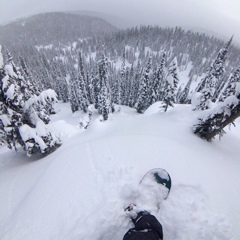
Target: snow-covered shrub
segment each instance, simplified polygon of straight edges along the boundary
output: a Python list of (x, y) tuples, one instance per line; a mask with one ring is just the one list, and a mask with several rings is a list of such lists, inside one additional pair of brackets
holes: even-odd
[(55, 91), (51, 89), (49, 89), (47, 90), (42, 91), (38, 97), (38, 102), (40, 102), (42, 106), (43, 105), (46, 110), (48, 114), (55, 114), (55, 110), (54, 110), (53, 106), (57, 101), (58, 103), (57, 96), (57, 95)]
[(211, 108), (212, 106), (212, 101), (208, 98), (206, 98), (204, 94), (199, 92), (194, 92), (196, 93), (193, 93), (191, 101), (192, 110), (196, 111), (201, 110), (206, 110)]
[(57, 99), (57, 95), (55, 91), (51, 89), (47, 89), (49, 90), (45, 90), (38, 95), (38, 96), (34, 94), (24, 103), (24, 109), (25, 121), (26, 121), (34, 126), (36, 125), (36, 121), (40, 118), (45, 124), (49, 124), (50, 119), (49, 115), (55, 113), (54, 107), (53, 107), (56, 102), (58, 101)]
[(82, 128), (87, 129), (90, 123), (92, 116), (92, 107), (91, 104), (88, 108), (88, 113), (81, 119), (79, 121), (80, 128)]
[(38, 121), (36, 125), (36, 128), (33, 128), (26, 124), (22, 125), (19, 129), (20, 134), (21, 138), (23, 141), (23, 147), (25, 151), (26, 151), (28, 156), (30, 156), (34, 153), (41, 152), (39, 153), (46, 154), (50, 153), (53, 151), (59, 146), (61, 145), (61, 141), (52, 134), (50, 132), (42, 121)]

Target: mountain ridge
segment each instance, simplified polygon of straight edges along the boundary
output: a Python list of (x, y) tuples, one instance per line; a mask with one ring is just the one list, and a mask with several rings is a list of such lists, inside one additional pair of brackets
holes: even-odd
[(44, 44), (51, 44), (58, 41), (65, 42), (72, 42), (82, 38), (92, 37), (101, 33), (108, 33), (112, 32), (117, 31), (117, 28), (113, 26), (109, 23), (103, 19), (96, 17), (89, 16), (63, 12), (54, 12), (50, 13), (46, 13), (34, 15), (29, 17), (25, 18), (0, 26), (0, 42), (4, 45), (15, 45), (16, 42), (27, 43), (31, 40), (33, 45)]

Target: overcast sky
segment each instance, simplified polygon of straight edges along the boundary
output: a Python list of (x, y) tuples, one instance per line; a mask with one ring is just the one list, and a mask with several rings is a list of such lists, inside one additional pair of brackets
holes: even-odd
[(229, 39), (233, 33), (236, 39), (240, 44), (240, 0), (0, 0), (0, 24), (22, 17), (48, 11), (62, 11), (83, 10), (100, 12), (117, 16), (117, 17), (121, 18), (130, 25), (149, 24), (165, 26), (180, 26), (198, 29), (203, 29), (223, 35), (225, 35)]

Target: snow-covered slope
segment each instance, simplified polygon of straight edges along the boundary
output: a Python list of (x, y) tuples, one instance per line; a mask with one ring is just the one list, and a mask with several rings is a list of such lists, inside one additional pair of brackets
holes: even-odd
[(0, 148), (0, 240), (83, 240), (87, 239), (96, 240), (121, 240), (125, 232), (132, 226), (130, 221), (124, 213), (123, 207), (130, 198), (138, 194), (138, 182), (145, 173), (152, 168), (160, 167), (166, 169), (172, 177), (172, 190), (168, 199), (164, 201), (159, 212), (153, 212), (162, 223), (164, 231), (164, 240), (210, 240), (240, 239), (239, 231), (240, 227), (240, 178), (239, 174), (240, 164), (239, 158), (240, 154), (239, 144), (240, 140), (240, 122), (220, 141), (216, 140), (211, 143), (202, 140), (192, 134), (191, 128), (197, 116), (197, 112), (192, 112), (190, 106), (182, 105), (177, 105), (166, 113), (159, 112), (159, 103), (155, 104), (148, 109), (144, 115), (139, 115), (132, 109), (125, 107), (119, 112), (112, 114), (107, 122), (100, 122), (96, 115), (87, 130), (80, 129), (78, 122), (82, 114), (78, 112), (71, 114), (69, 105), (60, 103), (56, 107), (58, 113), (52, 117), (52, 122), (49, 127), (63, 139), (63, 145), (52, 154), (42, 159), (33, 158), (29, 159), (21, 152), (17, 154), (8, 150), (4, 147)]

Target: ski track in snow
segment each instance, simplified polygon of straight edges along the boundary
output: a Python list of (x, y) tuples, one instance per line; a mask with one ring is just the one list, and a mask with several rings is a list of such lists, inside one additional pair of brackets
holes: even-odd
[[(119, 191), (121, 190), (124, 178), (121, 176), (128, 176), (130, 173), (126, 170), (120, 169), (120, 171), (115, 163), (116, 158), (114, 158), (111, 150), (108, 143), (109, 139), (104, 138), (100, 143), (100, 140), (97, 145), (99, 149), (95, 149), (96, 144), (93, 144), (94, 141), (90, 141), (84, 144), (87, 152), (88, 160), (90, 164), (91, 168), (91, 174), (95, 177), (96, 183), (102, 191), (103, 198), (94, 209), (96, 210), (91, 212), (84, 223), (87, 229), (95, 229), (92, 233), (86, 232), (79, 232), (79, 227), (81, 223), (76, 224), (75, 234), (76, 235), (69, 239), (73, 240), (78, 239), (94, 239), (98, 240), (117, 239), (121, 239), (124, 233), (128, 228), (129, 224), (129, 220), (123, 211), (123, 203), (119, 199)], [(101, 159), (104, 159), (104, 165), (101, 161), (97, 161), (100, 148), (103, 155), (101, 155)], [(107, 190), (105, 190), (106, 178), (108, 182)], [(107, 164), (107, 170), (105, 169)]]
[[(149, 109), (144, 116), (133, 116), (128, 108), (128, 112), (110, 116), (109, 122), (94, 121), (87, 131), (78, 131), (76, 127), (77, 116), (69, 117), (71, 124), (58, 120), (56, 115), (57, 125), (56, 130), (59, 135), (65, 136), (64, 143), (57, 151), (43, 159), (30, 161), (20, 156), (18, 160), (12, 153), (2, 151), (1, 156), (10, 156), (9, 163), (4, 160), (0, 160), (0, 193), (5, 197), (0, 199), (0, 203), (3, 207), (0, 211), (0, 240), (6, 240), (93, 240), (121, 240), (129, 228), (133, 226), (123, 209), (131, 202), (138, 202), (140, 208), (149, 208), (162, 223), (164, 232), (164, 240), (238, 240), (231, 237), (234, 232), (228, 218), (221, 212), (217, 213), (210, 203), (213, 198), (212, 194), (220, 194), (216, 187), (220, 185), (212, 174), (213, 168), (216, 174), (225, 174), (227, 179), (230, 170), (234, 174), (232, 166), (226, 169), (229, 163), (222, 159), (222, 153), (231, 154), (232, 148), (217, 142), (211, 145), (201, 141), (190, 133), (188, 115), (178, 115), (183, 111), (190, 111), (188, 106), (173, 109), (164, 115), (153, 115), (158, 109)], [(139, 182), (146, 172), (155, 167), (162, 167), (169, 171), (172, 178), (172, 189), (167, 200), (162, 202), (160, 210), (154, 208), (154, 202), (149, 198), (149, 203), (142, 206)], [(226, 179), (221, 185), (224, 191), (228, 192), (230, 180)], [(230, 164), (234, 164), (239, 152), (235, 151), (231, 155), (233, 159)], [(227, 143), (238, 136), (231, 137), (227, 135)], [(215, 167), (218, 162), (223, 168)], [(50, 127), (54, 130), (54, 121)], [(206, 152), (210, 156), (205, 160)], [(203, 179), (203, 174), (210, 180)], [(69, 111), (64, 110), (68, 117)]]

